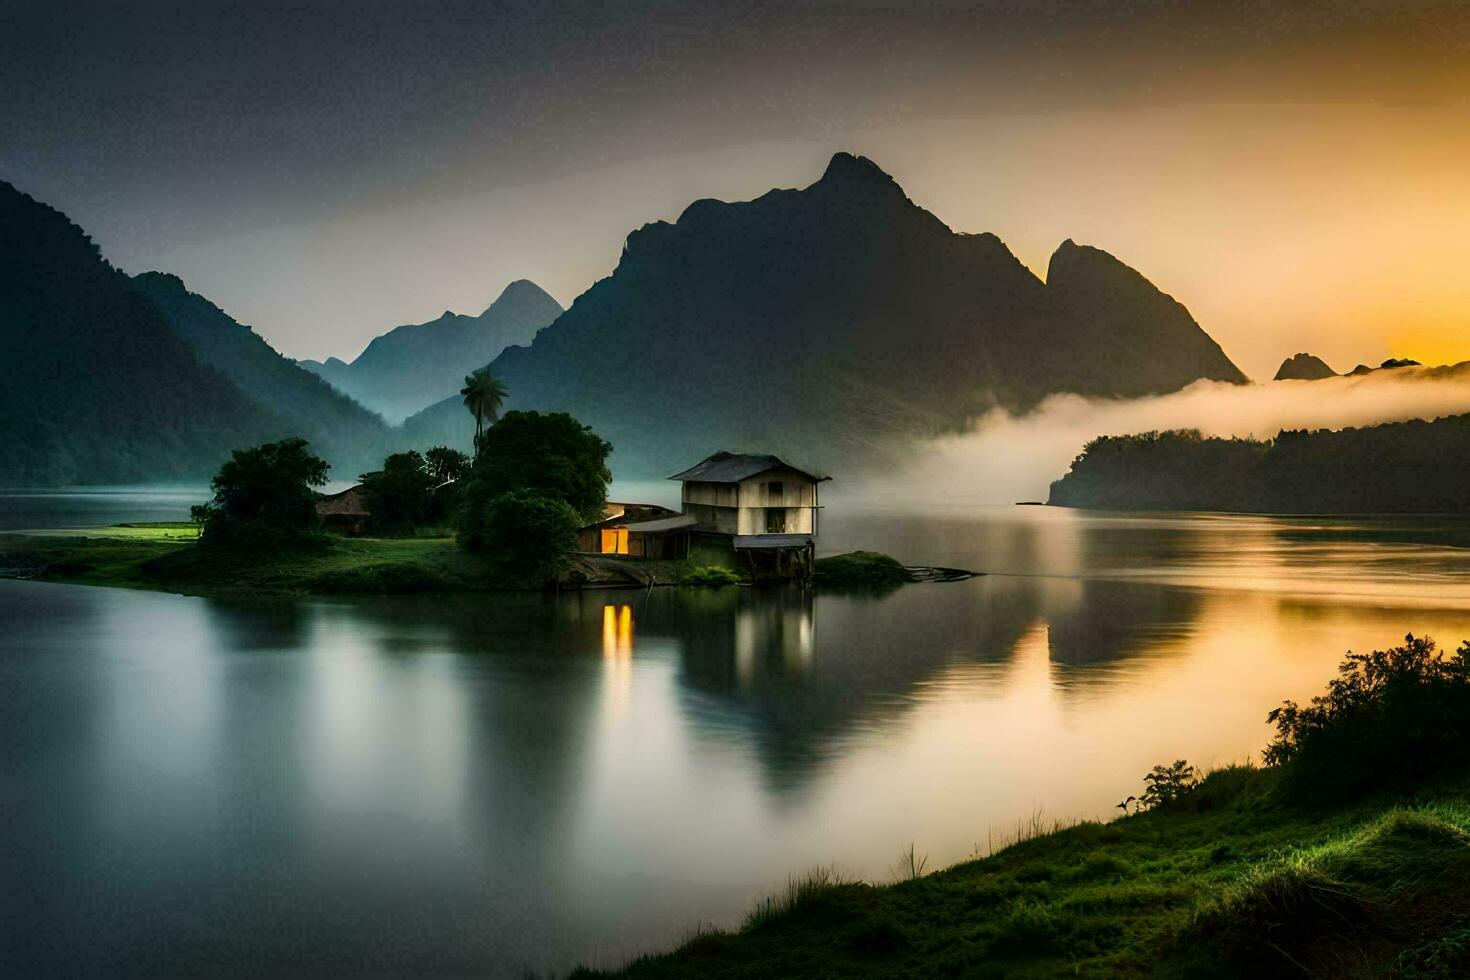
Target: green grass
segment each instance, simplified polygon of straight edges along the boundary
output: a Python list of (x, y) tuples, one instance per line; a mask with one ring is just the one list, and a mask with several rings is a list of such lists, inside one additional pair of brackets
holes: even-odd
[(194, 594), (323, 594), (476, 591), (532, 587), (507, 575), (486, 557), (465, 552), (450, 537), (372, 538), (330, 538), (323, 548), (276, 551), (255, 556), (198, 548), (192, 524), (121, 526), (86, 530), (0, 535), (0, 574), (52, 581), (164, 590)]
[(795, 880), (784, 893), (759, 905), (736, 932), (704, 932), (674, 952), (646, 957), (610, 974), (579, 970), (577, 976), (754, 978), (758, 977), (1105, 976), (1459, 976), (1470, 970), (1470, 808), (1465, 787), (1444, 788), (1414, 800), (1382, 800), (1334, 810), (1315, 810), (1284, 804), (1276, 790), (1278, 770), (1236, 766), (1211, 773), (1201, 785), (1173, 806), (1104, 823), (1089, 822), (1028, 837), (1038, 822), (1020, 828), (1017, 841), (988, 857), (911, 879), (899, 868), (895, 885), (865, 885), (822, 872)]

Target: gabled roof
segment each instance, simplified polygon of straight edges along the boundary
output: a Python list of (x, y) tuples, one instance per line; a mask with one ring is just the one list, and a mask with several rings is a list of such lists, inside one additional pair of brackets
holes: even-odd
[(773, 455), (765, 454), (738, 454), (722, 451), (714, 454), (694, 466), (667, 478), (671, 480), (719, 483), (736, 483), (770, 470), (780, 468), (792, 470), (817, 482), (829, 479), (792, 465)]

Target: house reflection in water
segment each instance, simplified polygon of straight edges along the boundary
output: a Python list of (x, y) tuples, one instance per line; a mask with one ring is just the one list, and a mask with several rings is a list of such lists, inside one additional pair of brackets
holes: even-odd
[(738, 687), (747, 688), (758, 675), (768, 673), (804, 673), (810, 668), (815, 648), (813, 605), (810, 595), (802, 595), (786, 601), (752, 603), (736, 610), (733, 622), (735, 682)]
[(630, 659), (632, 655), (633, 635), (632, 606), (628, 603), (610, 604), (603, 605), (602, 648), (604, 657), (610, 659)]

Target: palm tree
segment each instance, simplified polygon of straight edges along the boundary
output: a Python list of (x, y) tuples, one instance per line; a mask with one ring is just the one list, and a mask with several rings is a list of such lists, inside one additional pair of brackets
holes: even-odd
[(475, 447), (477, 451), (483, 434), (486, 419), (493, 421), (497, 418), (502, 403), (508, 392), (504, 384), (493, 376), (487, 368), (482, 368), (465, 377), (465, 387), (460, 391), (465, 407), (474, 415), (476, 422)]

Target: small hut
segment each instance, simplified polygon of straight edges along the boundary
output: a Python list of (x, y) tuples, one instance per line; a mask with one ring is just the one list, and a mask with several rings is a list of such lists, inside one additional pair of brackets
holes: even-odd
[(371, 516), (363, 485), (359, 484), (333, 494), (319, 496), (316, 505), (316, 512), (325, 527), (337, 533), (350, 536), (360, 535), (366, 532)]
[(610, 502), (605, 506), (603, 519), (582, 527), (579, 536), (579, 549), (582, 553), (657, 559), (684, 559), (689, 551), (688, 531), (695, 523), (695, 518), (659, 505), (631, 503)]

